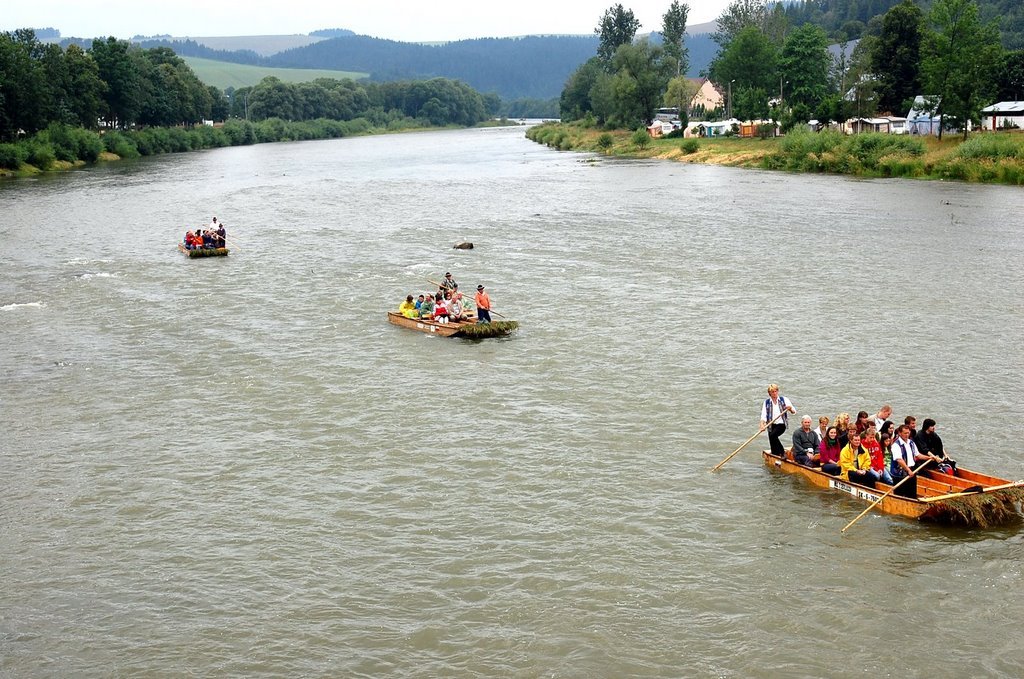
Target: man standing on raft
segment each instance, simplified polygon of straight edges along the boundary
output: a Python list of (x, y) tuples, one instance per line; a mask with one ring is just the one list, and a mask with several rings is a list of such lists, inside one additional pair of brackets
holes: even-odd
[(477, 315), (478, 323), (491, 322), (490, 311), (491, 303), (488, 295), (484, 290), (484, 285), (478, 285), (474, 301), (477, 309)]
[[(769, 397), (764, 402), (762, 406), (760, 426), (760, 432), (767, 428), (772, 455), (785, 458), (785, 448), (780, 439), (781, 435), (785, 432), (788, 419), (788, 413), (796, 413), (792, 404), (779, 394), (779, 386), (775, 383), (768, 385), (767, 389)], [(781, 414), (781, 420), (776, 418)]]

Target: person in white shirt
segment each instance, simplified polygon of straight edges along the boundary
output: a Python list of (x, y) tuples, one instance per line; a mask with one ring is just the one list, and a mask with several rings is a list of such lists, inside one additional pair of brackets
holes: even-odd
[(780, 439), (781, 435), (785, 432), (789, 413), (796, 413), (795, 409), (789, 401), (779, 394), (779, 386), (775, 384), (770, 384), (767, 389), (769, 397), (763, 402), (761, 412), (760, 431), (768, 430), (768, 435), (772, 454), (785, 458), (785, 448)]
[(877, 431), (881, 431), (883, 423), (891, 417), (892, 411), (891, 405), (885, 403), (876, 414), (874, 418), (875, 426)]
[[(917, 498), (917, 479), (915, 471), (919, 473), (923, 465), (933, 460), (934, 456), (921, 453), (914, 441), (910, 436), (911, 428), (905, 423), (897, 429), (898, 436), (893, 442), (890, 448), (892, 460), (890, 467), (890, 473), (894, 483), (899, 486), (894, 492), (898, 495), (910, 498)], [(900, 485), (901, 481), (911, 474), (915, 474), (911, 479)]]

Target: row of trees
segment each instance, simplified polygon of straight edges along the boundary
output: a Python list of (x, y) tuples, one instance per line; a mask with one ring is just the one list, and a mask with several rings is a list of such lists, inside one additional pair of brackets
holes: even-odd
[[(784, 4), (765, 0), (734, 0), (718, 19), (718, 32), (713, 36), (720, 48), (706, 73), (726, 97), (726, 109), (737, 119), (776, 118), (786, 129), (810, 119), (843, 121), (854, 115), (866, 116), (881, 112), (905, 116), (916, 96), (926, 95), (926, 106), (945, 119), (947, 124), (964, 129), (982, 107), (997, 100), (1024, 97), (1024, 51), (1004, 51), (996, 24), (982, 21), (976, 0), (935, 0), (926, 15), (913, 0), (904, 0), (889, 10), (876, 25), (878, 34), (865, 36), (852, 52), (841, 38), (838, 58), (829, 53), (830, 40), (822, 27), (807, 22), (794, 29)], [(634, 128), (650, 120), (658, 105), (679, 105), (683, 115), (695, 89), (678, 75), (686, 71), (685, 24), (688, 7), (674, 0), (664, 16), (662, 48), (634, 38), (640, 22), (620, 4), (607, 9), (595, 31), (600, 37), (597, 55), (582, 65), (569, 79), (560, 99), (561, 115), (567, 121), (591, 116), (602, 125)]]
[(470, 127), (498, 112), (501, 102), (497, 95), (482, 95), (464, 83), (443, 78), (415, 81), (376, 83), (350, 80), (322, 79), (296, 84), (284, 82), (275, 77), (267, 77), (255, 86), (230, 91), (231, 101), (230, 114), (236, 117), (257, 121), (273, 117), (297, 121), (326, 119), (347, 121), (362, 118), (380, 119), (385, 114), (420, 120), (426, 124), (441, 126), (452, 124)]
[(22, 29), (0, 34), (0, 136), (0, 140), (9, 140), (20, 134), (32, 134), (54, 122), (94, 130), (102, 119), (109, 127), (124, 128), (136, 124), (162, 126), (196, 123), (204, 119), (226, 116), (227, 100), (217, 88), (204, 85), (183, 60), (166, 48), (143, 50), (117, 39), (96, 40), (87, 51), (73, 44), (65, 50), (54, 44), (40, 42), (32, 29)]
[(253, 121), (277, 118), (287, 121), (337, 120), (348, 121), (362, 118), (386, 125), (398, 119), (410, 119), (432, 125), (475, 125), (497, 112), (501, 104), (498, 95), (482, 95), (461, 82), (440, 78), (422, 81), (372, 83), (326, 79), (294, 85), (269, 76), (257, 85), (225, 93), (201, 82), (185, 61), (167, 47), (142, 48), (114, 37), (94, 41), (88, 50), (72, 43), (66, 48), (40, 42), (31, 29), (0, 33), (0, 142), (30, 136), (55, 124), (96, 131), (102, 125), (111, 129), (127, 129), (138, 126), (192, 126), (204, 120), (226, 120), (230, 115)]
[(720, 31), (715, 37), (722, 48), (708, 70), (715, 83), (727, 83), (734, 100), (729, 102), (735, 115), (741, 118), (779, 117), (785, 127), (811, 119), (842, 121), (854, 115), (864, 116), (879, 113), (906, 115), (918, 95), (928, 95), (926, 107), (946, 119), (947, 124), (966, 130), (968, 120), (978, 120), (978, 110), (1014, 88), (1023, 93), (1007, 76), (1007, 67), (1022, 60), (1022, 52), (1004, 52), (995, 23), (982, 23), (976, 0), (935, 0), (927, 16), (913, 0), (904, 0), (883, 15), (878, 35), (865, 36), (849, 56), (844, 40), (839, 59), (828, 55), (829, 42), (822, 27), (807, 23), (792, 31), (785, 23), (785, 15), (759, 0), (736, 0), (719, 21)]

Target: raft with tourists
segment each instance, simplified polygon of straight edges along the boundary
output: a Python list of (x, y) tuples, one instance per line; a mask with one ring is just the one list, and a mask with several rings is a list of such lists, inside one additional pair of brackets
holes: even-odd
[(762, 451), (765, 465), (783, 472), (802, 476), (814, 486), (844, 493), (870, 503), (883, 513), (937, 523), (977, 528), (984, 528), (1020, 522), (1024, 498), (1024, 480), (1013, 481), (972, 471), (961, 467), (955, 468), (953, 475), (928, 468), (917, 475), (917, 498), (909, 498), (892, 493), (893, 486), (877, 481), (875, 488), (869, 488), (823, 472), (820, 468), (804, 466), (794, 461), (791, 449), (787, 449), (785, 457), (776, 456), (766, 449)]
[(513, 320), (492, 321), (491, 314), (505, 318), (491, 309), (491, 300), (482, 284), (477, 285), (477, 291), (471, 305), (470, 300), (459, 291), (459, 285), (448, 271), (440, 282), (427, 278), (428, 282), (437, 287), (437, 291), (430, 291), (415, 297), (410, 293), (399, 306), (397, 312), (388, 312), (388, 319), (392, 324), (430, 334), (434, 334), (444, 337), (461, 337), (473, 339), (481, 339), (508, 335), (518, 327), (518, 322)]
[(189, 249), (182, 243), (178, 243), (178, 250), (188, 258), (223, 256), (229, 255), (229, 248), (224, 247), (216, 248), (195, 248)]
[(463, 337), (473, 339), (481, 339), (508, 335), (518, 327), (518, 321), (493, 321), (485, 323), (477, 323), (475, 317), (470, 317), (462, 321), (450, 321), (443, 323), (433, 320), (418, 318), (410, 318), (396, 312), (388, 311), (388, 319), (392, 324), (430, 334), (434, 334), (443, 337)]

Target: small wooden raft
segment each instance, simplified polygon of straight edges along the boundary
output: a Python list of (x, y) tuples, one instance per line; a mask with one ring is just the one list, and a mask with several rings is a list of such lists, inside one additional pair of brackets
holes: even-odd
[(182, 243), (178, 243), (178, 248), (181, 253), (190, 258), (221, 256), (226, 256), (230, 253), (228, 248), (199, 248), (189, 249)]
[(481, 339), (508, 335), (518, 327), (518, 321), (494, 321), (487, 323), (477, 323), (475, 319), (443, 323), (430, 320), (415, 318), (408, 318), (396, 312), (388, 312), (388, 319), (392, 324), (430, 334), (434, 334), (444, 337), (463, 337), (473, 339)]
[[(974, 528), (984, 528), (1020, 522), (1024, 492), (1024, 480), (1014, 481), (975, 472), (958, 466), (953, 475), (928, 469), (918, 474), (917, 498), (908, 498), (893, 494), (884, 498), (877, 508), (884, 513), (915, 519)], [(789, 450), (783, 459), (766, 450), (762, 452), (765, 465), (784, 472), (802, 476), (815, 486), (845, 493), (868, 503), (876, 502), (892, 487), (879, 481), (872, 489), (823, 472), (818, 468), (806, 467), (795, 462)]]

